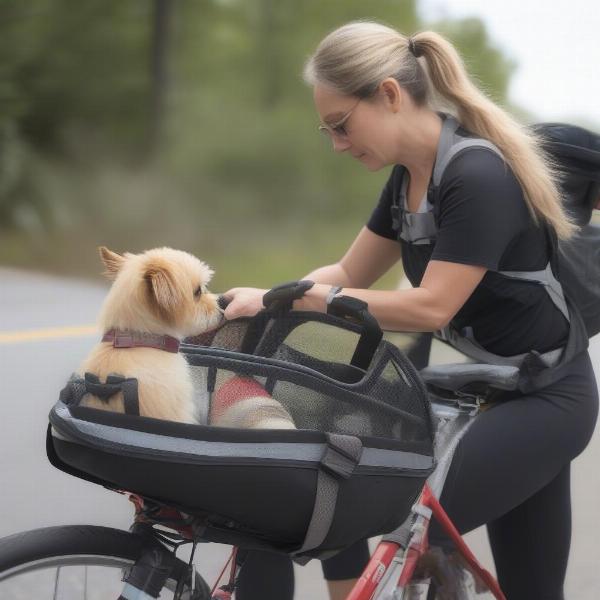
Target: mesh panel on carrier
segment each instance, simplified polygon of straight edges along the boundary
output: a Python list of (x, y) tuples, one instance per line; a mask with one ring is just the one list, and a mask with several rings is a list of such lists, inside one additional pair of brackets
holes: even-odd
[(388, 342), (366, 336), (361, 323), (349, 318), (295, 311), (278, 313), (264, 312), (253, 318), (226, 322), (216, 331), (188, 340), (180, 347), (189, 364), (198, 412), (198, 426), (85, 408), (78, 405), (85, 388), (77, 377), (51, 412), (47, 451), (53, 464), (70, 473), (115, 489), (124, 489), (190, 514), (198, 538), (250, 547), (267, 548), (301, 556), (325, 556), (363, 538), (391, 531), (404, 520), (434, 465), (432, 425), (426, 391), (417, 373), (401, 351)]

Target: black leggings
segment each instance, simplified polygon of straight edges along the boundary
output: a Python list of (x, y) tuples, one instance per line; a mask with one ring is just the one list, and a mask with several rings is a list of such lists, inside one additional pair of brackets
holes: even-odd
[[(486, 523), (500, 584), (508, 600), (563, 600), (563, 586), (570, 546), (571, 523), (569, 463), (587, 446), (593, 432), (598, 412), (598, 392), (589, 354), (585, 353), (573, 361), (569, 374), (558, 382), (534, 394), (502, 403), (479, 415), (457, 448), (441, 498), (441, 503), (460, 532), (465, 533)], [(293, 572), (288, 557), (261, 553), (262, 557), (241, 570), (239, 600), (290, 600), (293, 596)], [(326, 579), (346, 579), (360, 575), (368, 557), (366, 542), (361, 542), (323, 564)], [(449, 543), (434, 521), (430, 531), (431, 543), (443, 545)], [(287, 583), (272, 587), (274, 571)]]
[[(451, 466), (441, 498), (441, 503), (460, 532), (465, 533), (486, 523), (500, 585), (508, 600), (534, 599), (561, 600), (571, 538), (570, 463), (586, 447), (593, 433), (598, 411), (598, 392), (590, 358), (586, 352), (573, 361), (568, 375), (555, 384), (533, 394), (497, 405), (478, 417), (459, 444)], [(430, 530), (430, 542), (444, 544), (446, 539), (435, 521)]]

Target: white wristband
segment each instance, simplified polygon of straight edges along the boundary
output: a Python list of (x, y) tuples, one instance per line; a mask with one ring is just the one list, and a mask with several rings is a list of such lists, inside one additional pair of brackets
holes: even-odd
[(334, 298), (338, 293), (342, 291), (343, 288), (340, 286), (332, 286), (326, 298), (326, 305), (330, 305)]

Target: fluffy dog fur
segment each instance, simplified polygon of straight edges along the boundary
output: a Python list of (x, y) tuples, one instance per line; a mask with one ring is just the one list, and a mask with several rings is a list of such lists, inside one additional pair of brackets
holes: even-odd
[[(106, 269), (105, 275), (114, 281), (102, 308), (98, 323), (102, 332), (115, 329), (172, 336), (180, 340), (215, 328), (223, 318), (216, 296), (207, 292), (206, 287), (214, 272), (207, 265), (188, 253), (168, 248), (157, 248), (137, 255), (128, 253), (121, 255), (101, 246), (100, 255)], [(140, 415), (196, 424), (192, 385), (187, 363), (182, 355), (147, 347), (127, 348), (114, 348), (111, 342), (99, 342), (81, 365), (80, 373), (91, 372), (104, 382), (107, 376), (114, 373), (138, 380)], [(90, 394), (84, 398), (81, 405), (124, 413), (123, 396), (120, 392), (106, 402)]]

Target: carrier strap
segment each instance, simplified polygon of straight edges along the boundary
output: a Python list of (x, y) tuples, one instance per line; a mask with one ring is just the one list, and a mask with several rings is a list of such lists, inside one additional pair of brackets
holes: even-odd
[(545, 269), (537, 271), (499, 271), (501, 275), (511, 278), (529, 281), (534, 281), (545, 286), (547, 292), (550, 298), (555, 305), (561, 312), (568, 322), (570, 317), (562, 286), (555, 277), (552, 270), (551, 262), (549, 262)]
[(346, 479), (350, 478), (361, 457), (362, 451), (362, 443), (358, 437), (338, 434), (327, 434), (328, 443), (319, 466), (314, 508), (304, 541), (301, 548), (294, 555), (294, 561), (303, 565), (309, 561), (310, 557), (300, 555), (321, 545), (325, 540), (333, 521), (339, 488), (339, 479)]
[(433, 211), (428, 211), (421, 213), (412, 213), (407, 210), (407, 191), (409, 178), (405, 172), (401, 182), (399, 198), (399, 218), (401, 219), (400, 232), (400, 237), (408, 243), (419, 245), (429, 245), (435, 237), (437, 233), (437, 227)]
[[(465, 138), (456, 134), (456, 130), (461, 126), (456, 119), (450, 115), (446, 115), (441, 130), (436, 159), (432, 175), (430, 190), (428, 190), (428, 197), (432, 196), (431, 200), (434, 205), (434, 210), (439, 210), (437, 197), (441, 180), (445, 170), (454, 157), (463, 150), (471, 147), (486, 148), (503, 158), (501, 151), (490, 141), (479, 138)], [(394, 229), (398, 229), (398, 236), (406, 242), (417, 245), (431, 245), (435, 239), (437, 232), (437, 226), (435, 212), (431, 210), (423, 213), (408, 213), (406, 199), (408, 184), (407, 170), (405, 170), (401, 182), (398, 198), (393, 197), (391, 209)]]
[[(502, 153), (495, 145), (487, 140), (478, 138), (465, 138), (457, 134), (459, 124), (452, 116), (447, 115), (443, 123), (429, 194), (434, 209), (423, 213), (408, 213), (406, 206), (406, 194), (408, 183), (407, 172), (403, 174), (398, 197), (393, 198), (392, 217), (398, 225), (398, 234), (401, 239), (415, 245), (433, 244), (437, 234), (436, 207), (439, 211), (439, 189), (444, 172), (449, 164), (456, 155), (467, 148), (474, 147), (486, 148), (504, 160)], [(499, 356), (485, 350), (475, 339), (471, 328), (467, 327), (459, 331), (450, 325), (434, 335), (474, 359), (483, 362), (494, 364), (521, 367), (531, 353), (527, 353), (508, 357)], [(562, 286), (554, 275), (552, 262), (556, 259), (558, 250), (549, 231), (551, 246), (551, 258), (544, 269), (536, 271), (497, 271), (498, 274), (508, 278), (534, 282), (543, 285), (550, 299), (570, 324), (571, 317)], [(543, 354), (535, 353), (537, 362), (540, 366), (553, 367), (559, 363), (563, 355), (564, 347)]]
[[(460, 331), (450, 325), (439, 331), (434, 333), (434, 336), (441, 340), (446, 342), (467, 356), (476, 360), (490, 364), (521, 367), (527, 357), (531, 354), (530, 352), (511, 356), (505, 356), (497, 355), (485, 350), (474, 338), (472, 327), (467, 327)], [(555, 366), (560, 361), (565, 347), (562, 347), (542, 354), (537, 356), (544, 366), (549, 367)]]
[[(107, 376), (106, 383), (102, 384), (97, 376), (91, 373), (86, 372), (84, 376), (85, 386), (85, 392), (96, 396), (106, 401), (114, 395), (123, 391), (125, 413), (129, 415), (133, 415), (140, 416), (139, 407), (138, 380), (134, 378), (128, 378), (118, 375), (112, 374)], [(77, 404), (81, 401), (82, 396), (78, 399)]]
[[(442, 152), (440, 152), (441, 160), (436, 161), (433, 174), (433, 183), (435, 187), (439, 187), (443, 173), (451, 161), (458, 153), (467, 148), (471, 147), (486, 148), (503, 158), (501, 151), (494, 144), (487, 140), (480, 138), (464, 138), (461, 142), (455, 143), (449, 148), (441, 148)], [(447, 136), (444, 141), (448, 141), (453, 140), (453, 135), (458, 127), (458, 123), (452, 117), (448, 117), (444, 123), (448, 122)], [(443, 129), (442, 135), (445, 133)]]

